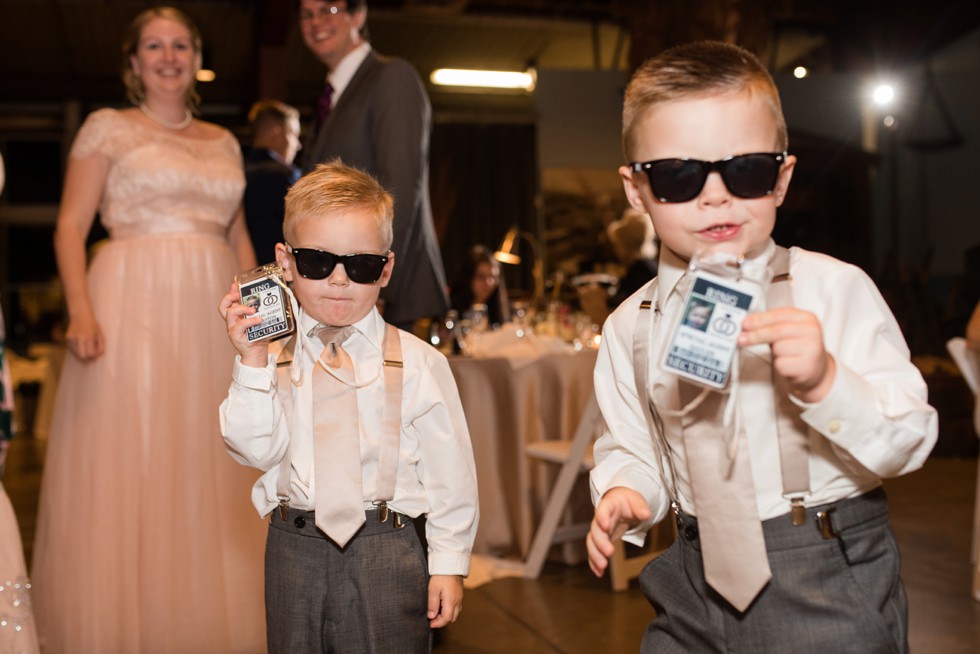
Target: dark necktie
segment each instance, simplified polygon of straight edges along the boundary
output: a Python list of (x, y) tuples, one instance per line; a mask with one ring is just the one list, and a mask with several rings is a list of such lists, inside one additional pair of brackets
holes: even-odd
[(321, 95), (317, 103), (316, 108), (314, 128), (314, 134), (318, 133), (329, 115), (331, 110), (332, 98), (334, 89), (331, 84), (327, 82)]

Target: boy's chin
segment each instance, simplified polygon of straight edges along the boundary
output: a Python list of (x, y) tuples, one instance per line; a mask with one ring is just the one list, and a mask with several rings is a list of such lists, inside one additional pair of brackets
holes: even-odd
[(687, 263), (696, 255), (702, 257), (710, 255), (727, 255), (733, 257), (740, 257), (746, 259), (752, 259), (760, 255), (765, 252), (769, 240), (761, 244), (748, 244), (733, 242), (725, 242), (714, 244), (709, 244), (692, 252), (679, 253), (674, 250), (674, 254)]
[(373, 304), (358, 307), (350, 306), (323, 306), (319, 304), (310, 308), (306, 313), (320, 324), (337, 327), (342, 327), (354, 324), (361, 320), (370, 313), (374, 306)]

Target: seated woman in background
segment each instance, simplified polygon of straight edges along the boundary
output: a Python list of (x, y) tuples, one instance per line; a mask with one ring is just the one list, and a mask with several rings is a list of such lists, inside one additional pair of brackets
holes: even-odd
[(628, 207), (619, 220), (612, 222), (607, 228), (607, 234), (620, 264), (624, 267), (625, 271), (619, 280), (616, 293), (610, 298), (606, 289), (597, 285), (578, 287), (579, 300), (583, 310), (600, 326), (611, 311), (657, 275), (657, 248), (653, 226), (648, 216)]
[(498, 327), (510, 319), (510, 308), (505, 284), (501, 276), (499, 264), (493, 257), (491, 251), (485, 246), (475, 245), (466, 252), (463, 262), (452, 284), (450, 296), (452, 309), (458, 312), (460, 316), (477, 304), (486, 304), (489, 323), (493, 327)]

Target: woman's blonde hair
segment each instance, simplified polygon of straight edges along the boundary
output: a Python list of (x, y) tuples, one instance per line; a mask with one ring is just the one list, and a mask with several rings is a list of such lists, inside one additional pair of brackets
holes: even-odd
[[(194, 53), (200, 57), (202, 50), (202, 41), (199, 29), (187, 15), (178, 9), (168, 6), (149, 8), (140, 13), (130, 24), (125, 33), (122, 45), (122, 79), (126, 89), (128, 99), (136, 106), (145, 100), (145, 89), (142, 81), (132, 68), (131, 58), (136, 54), (144, 27), (155, 18), (164, 18), (181, 24), (187, 28), (190, 34)], [(196, 80), (192, 80), (187, 92), (186, 105), (193, 113), (198, 113), (201, 98), (195, 89)]]

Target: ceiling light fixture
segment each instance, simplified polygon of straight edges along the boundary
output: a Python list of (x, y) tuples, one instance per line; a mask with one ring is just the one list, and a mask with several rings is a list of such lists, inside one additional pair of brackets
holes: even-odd
[(454, 86), (480, 88), (520, 89), (527, 91), (534, 91), (536, 76), (532, 68), (525, 72), (456, 69), (442, 68), (434, 70), (430, 76), (430, 81), (434, 84), (444, 86)]

